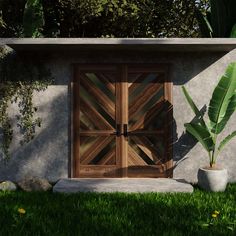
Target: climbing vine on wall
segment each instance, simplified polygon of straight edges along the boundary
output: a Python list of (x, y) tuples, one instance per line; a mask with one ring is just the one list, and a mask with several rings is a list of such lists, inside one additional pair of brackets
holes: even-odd
[(9, 113), (9, 105), (16, 103), (18, 106), (18, 114), (16, 115), (17, 125), (22, 135), (21, 145), (22, 144), (30, 142), (34, 137), (36, 131), (36, 127), (41, 127), (41, 118), (36, 116), (37, 108), (33, 102), (33, 96), (34, 92), (44, 91), (52, 81), (53, 79), (49, 70), (44, 65), (40, 58), (34, 59), (29, 55), (23, 55), (25, 56), (17, 55), (11, 51), (6, 52), (6, 51), (0, 48), (0, 121), (0, 159), (8, 160), (10, 156), (9, 150), (13, 137), (13, 123)]

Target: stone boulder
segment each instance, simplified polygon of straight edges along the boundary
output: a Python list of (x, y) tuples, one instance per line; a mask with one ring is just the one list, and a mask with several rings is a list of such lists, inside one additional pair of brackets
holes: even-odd
[(36, 177), (27, 177), (19, 182), (18, 181), (18, 186), (23, 190), (28, 192), (35, 191), (47, 191), (51, 190), (52, 186), (48, 181), (47, 179)]
[(5, 182), (1, 182), (0, 185), (0, 191), (16, 191), (17, 187), (16, 184), (12, 183), (14, 182), (8, 181), (3, 181)]

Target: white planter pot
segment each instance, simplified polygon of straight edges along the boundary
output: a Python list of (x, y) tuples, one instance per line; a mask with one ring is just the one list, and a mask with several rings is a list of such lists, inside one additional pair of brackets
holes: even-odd
[(225, 191), (228, 181), (228, 174), (226, 169), (215, 169), (199, 168), (198, 173), (198, 185), (203, 189), (209, 191), (217, 192), (221, 191)]

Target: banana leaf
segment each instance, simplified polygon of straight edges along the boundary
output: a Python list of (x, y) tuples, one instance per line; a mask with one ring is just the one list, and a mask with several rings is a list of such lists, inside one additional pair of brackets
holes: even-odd
[(222, 140), (218, 148), (218, 152), (220, 152), (223, 148), (230, 140), (236, 136), (236, 131), (232, 132), (231, 134), (224, 138), (224, 140)]
[(214, 143), (211, 135), (209, 131), (204, 127), (199, 124), (191, 123), (186, 123), (185, 126), (186, 130), (198, 140), (203, 146), (206, 150), (208, 152), (212, 151), (214, 147)]
[[(198, 22), (199, 28), (201, 32), (201, 37), (208, 38), (212, 37), (212, 32), (213, 34), (212, 28), (209, 21), (208, 22), (207, 16), (203, 15), (203, 13), (199, 10), (197, 6), (195, 8), (195, 16)], [(211, 12), (207, 13), (210, 14), (210, 13)]]
[(222, 120), (217, 124), (212, 123), (210, 124), (211, 126), (211, 130), (212, 132), (217, 134), (219, 133), (223, 130), (231, 116), (234, 112), (236, 107), (236, 95), (232, 95), (234, 96), (230, 99), (230, 102), (228, 106), (228, 108)]
[(220, 80), (213, 93), (209, 106), (208, 115), (210, 120), (211, 128), (211, 132), (217, 134), (219, 134), (224, 128), (227, 122), (235, 110), (236, 108), (236, 63), (231, 63), (228, 67), (225, 73)]
[(236, 38), (236, 24), (235, 24), (232, 29), (231, 31), (230, 38)]
[(210, 0), (211, 10), (211, 23), (213, 31), (213, 37), (220, 37), (224, 38), (225, 37), (229, 37), (230, 33), (231, 30), (236, 21), (236, 16), (235, 12), (236, 6), (236, 1), (234, 0)]
[(182, 90), (189, 104), (196, 116), (198, 121), (203, 127), (207, 128), (207, 127), (203, 118), (203, 115), (197, 107), (196, 105), (189, 94), (185, 87), (186, 86), (182, 86)]

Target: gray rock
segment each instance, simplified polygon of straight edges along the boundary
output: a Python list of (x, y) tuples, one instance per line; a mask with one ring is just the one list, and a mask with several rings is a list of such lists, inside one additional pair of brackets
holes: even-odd
[(23, 190), (28, 192), (35, 191), (49, 191), (52, 187), (52, 186), (48, 181), (47, 179), (36, 177), (26, 177), (25, 179), (21, 180), (18, 184), (19, 187)]
[(0, 185), (0, 190), (3, 191), (14, 191), (18, 188), (17, 187), (13, 182), (9, 181), (3, 181), (5, 182), (1, 182)]

